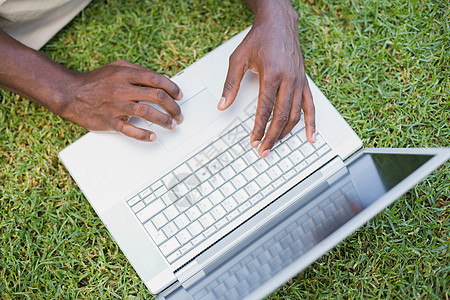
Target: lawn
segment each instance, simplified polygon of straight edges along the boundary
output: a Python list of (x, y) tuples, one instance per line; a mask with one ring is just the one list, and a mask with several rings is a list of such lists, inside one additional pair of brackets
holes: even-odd
[[(304, 0), (293, 3), (300, 16), (299, 30), (307, 72), (362, 139), (365, 147), (437, 147), (450, 145), (450, 5), (449, 1), (389, 0)], [(113, 298), (142, 299), (152, 297), (57, 157), (57, 153), (83, 135), (85, 130), (12, 93), (0, 91), (0, 299), (74, 299)], [(269, 297), (275, 298), (450, 298), (450, 221), (450, 165), (448, 162), (391, 206)], [(188, 1), (155, 1), (95, 0), (43, 48), (42, 52), (69, 68), (79, 71), (87, 71), (119, 59), (124, 59), (172, 76), (251, 24), (253, 15), (241, 1), (192, 0)]]

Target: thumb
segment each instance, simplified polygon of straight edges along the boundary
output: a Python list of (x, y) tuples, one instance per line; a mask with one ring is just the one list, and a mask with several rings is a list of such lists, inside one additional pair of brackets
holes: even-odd
[(222, 111), (227, 109), (234, 101), (238, 92), (241, 82), (246, 70), (247, 70), (246, 63), (241, 59), (236, 56), (236, 53), (234, 53), (230, 56), (228, 72), (226, 79), (223, 90), (222, 96), (218, 104), (218, 109)]

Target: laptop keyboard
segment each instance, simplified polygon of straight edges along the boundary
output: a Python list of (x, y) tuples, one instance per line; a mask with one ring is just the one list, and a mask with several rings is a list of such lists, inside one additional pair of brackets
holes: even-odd
[(340, 187), (327, 196), (316, 198), (310, 203), (293, 214), (266, 235), (253, 242), (238, 256), (227, 262), (215, 271), (202, 279), (194, 286), (189, 289), (189, 293), (193, 294), (193, 299), (241, 299), (283, 270), (349, 220), (357, 213), (352, 208), (352, 202), (358, 202), (357, 193), (352, 183), (339, 182)]
[(230, 223), (266, 197), (308, 166), (330, 151), (330, 148), (318, 133), (316, 143), (310, 144), (306, 139), (303, 119), (273, 150), (266, 159), (259, 158), (257, 151), (250, 147), (250, 136), (254, 121), (254, 114), (222, 135), (217, 139), (168, 173), (141, 190), (126, 201), (169, 262), (172, 263), (204, 241), (213, 234)]

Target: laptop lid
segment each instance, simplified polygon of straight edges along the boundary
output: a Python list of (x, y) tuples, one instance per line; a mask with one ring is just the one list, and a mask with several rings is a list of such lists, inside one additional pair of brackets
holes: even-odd
[[(263, 228), (259, 234), (255, 234), (252, 239), (248, 239), (245, 247), (238, 249), (214, 268), (204, 270), (193, 282), (175, 288), (161, 298), (170, 299), (235, 299), (239, 298), (260, 299), (267, 295), (303, 270), (397, 199), (408, 190), (450, 158), (450, 148), (440, 148), (436, 149), (363, 149), (347, 160), (345, 167), (321, 185), (297, 201)], [(284, 196), (291, 196), (288, 191)]]

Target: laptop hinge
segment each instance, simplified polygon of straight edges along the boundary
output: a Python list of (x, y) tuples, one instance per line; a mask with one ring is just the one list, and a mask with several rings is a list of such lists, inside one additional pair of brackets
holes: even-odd
[(200, 266), (195, 259), (185, 266), (176, 272), (175, 271), (175, 275), (180, 283), (183, 287), (183, 288), (187, 288), (197, 281), (198, 280), (205, 276), (205, 273), (201, 268)]

